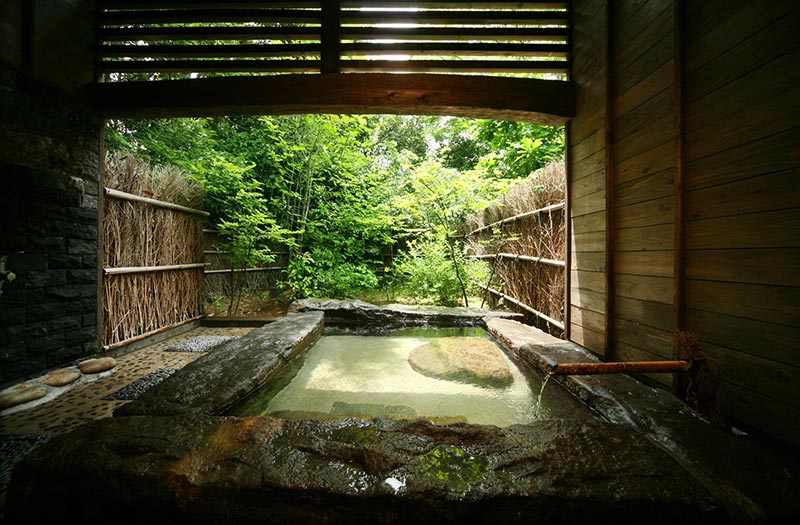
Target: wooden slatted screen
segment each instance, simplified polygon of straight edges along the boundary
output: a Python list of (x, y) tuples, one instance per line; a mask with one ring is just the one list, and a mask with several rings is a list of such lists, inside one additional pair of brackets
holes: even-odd
[(524, 1), (492, 1), (316, 0), (276, 1), (100, 0), (98, 68), (110, 80), (127, 80), (131, 73), (170, 74), (167, 79), (224, 74), (346, 72), (392, 72), (497, 74), (564, 79), (568, 71), (568, 14), (566, 2)]

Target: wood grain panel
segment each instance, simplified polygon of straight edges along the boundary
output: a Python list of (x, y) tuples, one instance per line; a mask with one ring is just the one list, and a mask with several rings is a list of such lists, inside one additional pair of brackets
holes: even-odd
[(655, 94), (663, 90), (672, 84), (674, 76), (674, 67), (672, 61), (668, 61), (649, 74), (639, 82), (635, 84), (624, 93), (616, 98), (614, 103), (616, 115), (621, 116), (625, 115), (649, 99)]
[(800, 166), (800, 126), (786, 131), (746, 143), (734, 148), (729, 148), (704, 157), (690, 161), (686, 166), (686, 186), (689, 191), (695, 190), (718, 184), (727, 183), (773, 172), (789, 170)]
[(617, 69), (615, 75), (615, 90), (617, 94), (622, 94), (667, 62), (672, 60), (674, 51), (674, 44), (672, 34), (668, 34), (651, 45), (646, 52), (621, 69)]
[(668, 304), (616, 296), (614, 312), (619, 318), (638, 323), (657, 329), (668, 332), (672, 330), (673, 309), (672, 305)]
[(705, 249), (750, 248), (775, 248), (800, 246), (800, 211), (796, 209), (774, 211), (735, 216), (688, 221), (685, 229), (687, 250)]
[(694, 280), (689, 279), (686, 285), (686, 302), (687, 308), (747, 319), (800, 327), (800, 288), (792, 287), (737, 283)]
[[(796, 67), (800, 57), (800, 48), (796, 48), (791, 51), (752, 71), (748, 74), (729, 83), (703, 97), (688, 104), (687, 109), (686, 128), (689, 133), (705, 128), (728, 117), (740, 115), (744, 109), (763, 104), (772, 104), (783, 108), (785, 103), (796, 98), (794, 89), (800, 82), (800, 68)], [(689, 74), (686, 80), (686, 91), (691, 93), (698, 80), (697, 76)], [(785, 120), (788, 115), (781, 115), (780, 120)]]
[(694, 279), (786, 286), (800, 286), (800, 248), (778, 248), (766, 249), (697, 250), (687, 250), (685, 256), (687, 278)]
[(749, 354), (734, 351), (714, 344), (704, 343), (703, 351), (716, 369), (719, 378), (749, 389), (757, 391), (764, 395), (784, 402), (793, 406), (797, 406), (800, 399), (800, 384), (797, 380), (800, 375), (800, 368), (773, 361)]
[(599, 129), (581, 141), (573, 144), (570, 151), (571, 153), (571, 160), (576, 161), (580, 161), (601, 150), (605, 147), (605, 139), (603, 130)]
[(578, 270), (571, 270), (571, 286), (576, 289), (594, 291), (604, 295), (606, 282), (604, 273)]
[(797, 328), (763, 321), (692, 309), (687, 309), (686, 316), (687, 329), (699, 334), (703, 341), (731, 349), (731, 352), (742, 352), (795, 367), (800, 367), (800, 354), (797, 347)]
[(572, 305), (577, 307), (594, 311), (600, 313), (605, 313), (605, 297), (603, 293), (583, 289), (575, 287), (571, 288)]
[(583, 215), (591, 214), (596, 212), (605, 210), (606, 202), (606, 195), (605, 189), (573, 200), (571, 206), (573, 217), (577, 217)]
[(644, 227), (619, 229), (615, 231), (615, 246), (617, 250), (622, 252), (629, 251), (671, 250), (673, 247), (674, 223), (671, 223)]
[(651, 149), (624, 160), (617, 163), (615, 174), (615, 183), (620, 184), (632, 181), (648, 175), (660, 172), (675, 166), (675, 146), (672, 141), (668, 141)]
[(669, 115), (673, 115), (675, 92), (674, 87), (670, 85), (660, 90), (656, 91), (653, 95), (639, 106), (630, 111), (624, 115), (618, 115), (615, 121), (615, 141), (620, 142), (624, 142), (627, 137), (633, 134), (653, 121)]
[(600, 231), (598, 232), (594, 232), (573, 234), (571, 244), (572, 250), (576, 252), (601, 252), (605, 251), (606, 241), (606, 235), (604, 231)]
[(671, 251), (648, 251), (616, 252), (614, 255), (614, 267), (617, 274), (642, 275), (657, 277), (671, 277), (673, 273), (673, 252)]
[(605, 211), (601, 211), (590, 214), (577, 217), (573, 216), (571, 220), (571, 229), (574, 234), (601, 231), (606, 231)]
[(619, 142), (615, 145), (616, 151), (615, 158), (617, 163), (620, 163), (635, 156), (667, 143), (673, 144), (675, 133), (673, 115), (668, 115), (652, 122), (645, 127), (640, 129), (635, 135), (628, 137), (625, 141)]
[(615, 203), (618, 207), (622, 207), (669, 196), (674, 194), (675, 190), (674, 185), (675, 168), (671, 168), (666, 170), (646, 176), (621, 184), (616, 187)]
[(605, 338), (603, 334), (575, 323), (572, 323), (570, 340), (599, 355), (604, 355), (604, 350)]
[(673, 197), (664, 197), (626, 206), (616, 208), (617, 225), (619, 228), (626, 227), (634, 227), (649, 226), (674, 222), (674, 209), (675, 203)]
[[(673, 6), (666, 2), (648, 2), (644, 9), (638, 10), (635, 15), (630, 18), (630, 23), (617, 24), (615, 28), (616, 34), (614, 35), (615, 59), (616, 68), (620, 71), (624, 71), (629, 68), (632, 63), (647, 53), (652, 53), (651, 46), (671, 34), (673, 23)], [(627, 3), (623, 2), (618, 6), (617, 20), (625, 16)]]
[(705, 188), (687, 193), (686, 197), (687, 217), (692, 220), (762, 212), (790, 208), (800, 208), (800, 167), (794, 169), (760, 176)]
[(617, 296), (624, 297), (646, 301), (668, 304), (672, 304), (673, 285), (673, 281), (672, 277), (656, 277), (637, 275), (630, 275), (620, 274), (615, 277), (615, 291)]
[(671, 359), (673, 355), (673, 336), (671, 330), (662, 330), (623, 319), (617, 318), (614, 323), (616, 338), (619, 342), (631, 345), (666, 359)]
[(599, 191), (604, 191), (606, 187), (605, 174), (605, 170), (604, 169), (589, 176), (582, 177), (572, 182), (570, 187), (571, 193), (571, 197), (576, 200)]
[(604, 253), (590, 252), (574, 252), (572, 258), (572, 269), (599, 272), (604, 272), (606, 263)]
[(593, 332), (601, 333), (605, 330), (606, 320), (605, 322), (606, 316), (604, 314), (587, 309), (571, 306), (571, 317), (572, 323), (589, 329), (595, 331)]
[(747, 389), (726, 381), (721, 381), (717, 390), (717, 396), (721, 409), (735, 420), (739, 421), (772, 435), (777, 436), (796, 446), (800, 446), (800, 409), (759, 393), (753, 390)]

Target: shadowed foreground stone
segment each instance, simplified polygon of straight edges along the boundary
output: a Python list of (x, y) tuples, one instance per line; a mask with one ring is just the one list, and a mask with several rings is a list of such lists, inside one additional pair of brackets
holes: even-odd
[(437, 339), (411, 350), (407, 361), (415, 371), (426, 376), (457, 382), (474, 384), (478, 386), (505, 387), (514, 383), (510, 369), (501, 352), (491, 341), (475, 337), (457, 336)]
[(348, 419), (337, 421), (287, 420), (268, 417), (233, 418), (196, 415), (179, 417), (129, 417), (98, 420), (68, 435), (57, 438), (28, 455), (14, 472), (9, 494), (8, 517), (15, 523), (43, 523), (57, 518), (68, 507), (75, 520), (139, 523), (409, 523), (492, 521), (498, 523), (571, 523), (589, 520), (593, 523), (722, 523), (725, 516), (709, 494), (670, 457), (620, 425), (553, 420), (506, 428), (466, 425), (437, 426), (420, 420), (406, 421)]

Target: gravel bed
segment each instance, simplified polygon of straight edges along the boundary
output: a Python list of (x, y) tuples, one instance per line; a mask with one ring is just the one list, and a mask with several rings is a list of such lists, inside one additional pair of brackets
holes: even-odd
[(220, 345), (228, 341), (239, 338), (235, 336), (198, 336), (177, 344), (169, 348), (167, 351), (180, 352), (207, 352)]
[(165, 367), (154, 371), (141, 377), (119, 390), (103, 398), (105, 400), (133, 400), (137, 399), (145, 392), (165, 379), (169, 377), (177, 371), (177, 369)]

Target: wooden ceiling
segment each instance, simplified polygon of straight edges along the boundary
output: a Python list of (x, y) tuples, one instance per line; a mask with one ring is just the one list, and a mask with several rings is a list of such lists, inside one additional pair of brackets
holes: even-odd
[[(317, 107), (327, 112), (358, 106), (370, 112), (465, 113), (492, 116), (484, 111), (501, 112), (526, 120), (560, 122), (571, 116), (571, 85), (566, 81), (569, 69), (569, 13), (565, 2), (533, 1), (385, 0), (231, 0), (227, 1), (151, 0), (99, 0), (97, 69), (102, 83), (92, 89), (97, 100), (110, 102), (102, 108), (109, 115), (124, 109), (115, 98), (124, 93), (128, 98), (125, 113), (144, 115), (170, 113), (166, 104), (177, 88), (197, 93), (188, 100), (177, 100), (186, 112), (212, 112), (236, 110), (236, 104), (226, 103), (210, 87), (221, 89), (229, 96), (233, 85), (237, 85), (238, 113), (271, 109), (286, 112)], [(161, 101), (161, 109), (148, 111), (145, 103)], [(483, 101), (467, 94), (483, 88)], [(172, 87), (143, 85), (155, 81), (171, 83)], [(421, 73), (444, 77), (439, 80), (419, 78)], [(284, 102), (268, 104), (268, 97), (277, 97)], [(509, 77), (538, 82), (514, 82)], [(404, 73), (412, 75), (385, 75), (381, 73)], [(322, 86), (338, 92), (338, 98)], [(293, 93), (279, 92), (289, 86)]]

